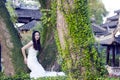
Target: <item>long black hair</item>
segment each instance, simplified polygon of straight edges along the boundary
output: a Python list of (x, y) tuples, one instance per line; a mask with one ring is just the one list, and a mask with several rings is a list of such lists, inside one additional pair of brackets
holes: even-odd
[(34, 49), (40, 51), (41, 49), (40, 38), (36, 41), (35, 37), (35, 33), (38, 32), (40, 36), (40, 32), (38, 31), (33, 31), (32, 35), (33, 47)]

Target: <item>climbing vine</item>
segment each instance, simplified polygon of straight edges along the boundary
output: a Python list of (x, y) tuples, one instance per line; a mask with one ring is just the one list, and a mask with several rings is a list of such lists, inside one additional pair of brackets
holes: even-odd
[[(47, 3), (47, 0), (43, 1), (44, 0), (39, 0), (43, 6), (42, 6), (41, 10), (42, 14), (41, 22), (42, 20), (42, 26), (43, 28), (41, 32), (40, 30), (41, 34), (41, 43), (43, 48), (41, 56), (43, 57), (41, 58), (40, 58), (42, 62), (42, 65), (46, 68), (47, 68), (53, 65), (56, 59), (56, 56), (58, 52), (57, 53), (57, 49), (54, 37), (54, 30), (56, 18), (56, 12), (55, 14), (56, 10), (55, 12), (56, 4), (54, 6), (54, 4), (56, 0), (53, 0), (49, 3)], [(46, 7), (46, 2), (48, 6), (49, 5), (51, 7)], [(43, 3), (45, 4), (42, 4)]]
[[(65, 49), (61, 49), (60, 45), (59, 40), (60, 39), (56, 38), (56, 42), (60, 53), (60, 56), (62, 56), (63, 60), (62, 66), (63, 70), (67, 72), (69, 76), (69, 78), (74, 80), (75, 79), (81, 79), (83, 78), (85, 80), (91, 79), (95, 79), (99, 76), (102, 69), (100, 65), (100, 60), (97, 54), (97, 52), (94, 46), (94, 37), (93, 37), (90, 23), (89, 18), (88, 7), (87, 0), (72, 0), (72, 3), (70, 1), (62, 0), (58, 0), (61, 2), (59, 6), (59, 8), (63, 14), (65, 19), (67, 23), (67, 26), (68, 36), (65, 35), (64, 37), (65, 41)], [(72, 5), (72, 8), (71, 6)]]
[[(77, 80), (81, 79), (88, 80), (93, 80), (97, 78), (100, 74), (102, 69), (100, 65), (100, 60), (97, 54), (97, 52), (94, 46), (94, 37), (93, 37), (90, 25), (88, 9), (88, 4), (87, 0), (59, 0), (59, 4), (58, 6), (57, 0), (52, 0), (51, 3), (52, 3), (51, 6), (50, 11), (44, 12), (46, 13), (50, 13), (49, 15), (47, 14), (47, 16), (43, 19), (46, 27), (46, 29), (50, 29), (50, 30), (54, 31), (54, 37), (56, 41), (58, 52), (59, 54), (57, 60), (59, 64), (61, 64), (63, 72), (64, 70), (68, 76), (68, 80)], [(63, 50), (60, 41), (58, 32), (56, 28), (56, 21), (57, 15), (56, 17), (57, 11), (57, 7), (59, 7), (58, 9), (61, 11), (64, 16), (67, 26), (66, 30), (68, 35), (64, 34), (64, 38), (65, 42), (64, 43), (65, 47)], [(46, 32), (45, 31), (44, 36)], [(71, 1), (73, 2), (70, 2)]]
[[(54, 31), (54, 37), (56, 41), (56, 44), (53, 46), (55, 50), (55, 53), (57, 53), (56, 48), (55, 48), (57, 43), (58, 54), (59, 53), (58, 57), (58, 61), (62, 66), (63, 72), (64, 70), (67, 76), (67, 80), (81, 80), (79, 79), (88, 80), (95, 80), (100, 70), (97, 70), (98, 68), (101, 69), (99, 65), (100, 65), (99, 62), (100, 62), (95, 49), (93, 45), (94, 45), (94, 39), (92, 35), (92, 31), (91, 30), (89, 21), (87, 4), (87, 0), (70, 0), (74, 2), (71, 4), (70, 4), (69, 0), (60, 0), (61, 2), (59, 6), (58, 6), (60, 10), (63, 14), (66, 22), (67, 24), (67, 35), (64, 36), (65, 42), (65, 47), (63, 50), (60, 42), (60, 41), (58, 37), (58, 33), (56, 27), (56, 22), (57, 14), (56, 16), (57, 6), (57, 0), (52, 0), (51, 3), (51, 8), (46, 10), (43, 10), (43, 16), (42, 20), (43, 26), (44, 27), (41, 32), (42, 36), (42, 41), (43, 45), (45, 44), (50, 37), (51, 33), (52, 35)], [(18, 54), (20, 50), (18, 47), (21, 47), (21, 43), (19, 43), (19, 41), (17, 37), (14, 33), (16, 33), (16, 30), (10, 27), (10, 25), (13, 26), (13, 24), (11, 24), (10, 20), (6, 19), (2, 12), (1, 10), (0, 15), (4, 18), (6, 23), (7, 23), (9, 31), (12, 36), (12, 41), (14, 42), (14, 46), (18, 46), (12, 50), (13, 52), (13, 60), (16, 62), (14, 62), (17, 67), (16, 70), (17, 72), (23, 69), (23, 63), (20, 64), (19, 62), (18, 60), (21, 60), (21, 54)], [(50, 54), (45, 58), (45, 59), (51, 56), (51, 53), (47, 52), (44, 53), (48, 53), (44, 55)], [(2, 8), (4, 12), (4, 7), (0, 7), (0, 11)], [(52, 54), (55, 55), (52, 57), (56, 57), (56, 55)], [(52, 46), (47, 46), (48, 48)], [(49, 63), (48, 61), (47, 63), (43, 63), (45, 64)], [(51, 50), (46, 50), (49, 51), (53, 51)], [(11, 17), (9, 16), (8, 16), (6, 17)], [(24, 61), (20, 61), (21, 62), (23, 62)], [(63, 3), (68, 3), (66, 4)], [(17, 57), (15, 56), (18, 55)], [(1, 5), (1, 1), (0, 3)], [(50, 60), (49, 58), (48, 60)]]

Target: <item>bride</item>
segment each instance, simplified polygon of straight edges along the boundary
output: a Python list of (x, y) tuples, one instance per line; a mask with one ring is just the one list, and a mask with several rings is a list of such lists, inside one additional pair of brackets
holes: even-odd
[[(24, 63), (27, 64), (28, 68), (31, 70), (30, 74), (30, 78), (32, 78), (36, 79), (40, 77), (44, 77), (57, 76), (65, 76), (65, 73), (63, 72), (59, 72), (51, 71), (53, 72), (49, 71), (45, 71), (45, 70), (42, 66), (38, 61), (36, 55), (37, 57), (37, 52), (40, 51), (41, 48), (40, 43), (40, 35), (39, 31), (34, 31), (32, 34), (32, 41), (31, 41), (27, 44), (21, 48), (23, 57), (24, 57)], [(26, 56), (25, 50), (28, 49), (28, 55)]]

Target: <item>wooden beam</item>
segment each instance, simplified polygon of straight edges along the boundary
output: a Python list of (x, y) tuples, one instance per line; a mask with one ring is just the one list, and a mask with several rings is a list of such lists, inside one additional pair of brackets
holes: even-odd
[(110, 46), (107, 46), (106, 53), (106, 64), (109, 64), (109, 58), (110, 50)]
[(112, 48), (112, 65), (114, 68), (115, 64), (115, 45), (113, 45)]

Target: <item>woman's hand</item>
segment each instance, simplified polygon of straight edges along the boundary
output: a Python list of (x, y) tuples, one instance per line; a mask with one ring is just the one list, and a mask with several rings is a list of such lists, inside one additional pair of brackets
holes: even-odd
[(24, 63), (27, 64), (27, 58), (24, 58)]
[(21, 48), (22, 54), (24, 58), (24, 63), (27, 64), (27, 59), (25, 50), (32, 46), (33, 44), (33, 42), (31, 40), (30, 42)]

